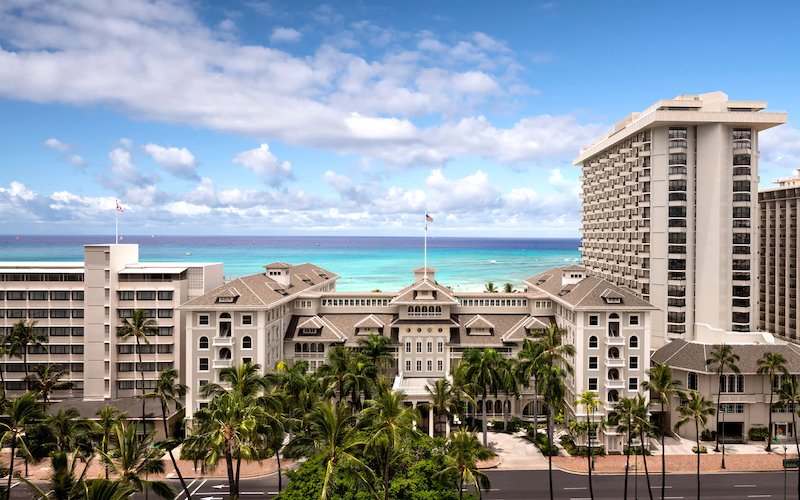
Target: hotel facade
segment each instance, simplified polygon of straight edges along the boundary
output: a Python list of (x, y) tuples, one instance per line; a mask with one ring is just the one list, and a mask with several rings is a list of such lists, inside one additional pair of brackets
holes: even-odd
[(653, 315), (653, 347), (658, 348), (675, 339), (691, 340), (716, 337), (727, 332), (752, 332), (758, 325), (758, 133), (787, 121), (786, 113), (764, 111), (767, 103), (759, 101), (730, 101), (722, 91), (696, 95), (682, 95), (670, 100), (661, 100), (640, 113), (632, 113), (616, 124), (612, 131), (582, 150), (574, 162), (582, 168), (583, 217), (582, 261), (591, 274), (628, 288), (659, 309)]

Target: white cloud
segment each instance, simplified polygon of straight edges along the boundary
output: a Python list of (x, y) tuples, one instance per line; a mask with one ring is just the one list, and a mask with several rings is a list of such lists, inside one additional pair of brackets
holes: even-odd
[(59, 140), (55, 138), (49, 138), (43, 142), (43, 145), (60, 153), (65, 153), (71, 150), (72, 146)]
[(499, 190), (490, 184), (489, 175), (480, 170), (471, 175), (458, 179), (447, 179), (442, 169), (433, 169), (425, 182), (428, 193), (428, 208), (433, 211), (450, 212), (478, 211), (488, 208), (496, 207), (498, 203)]
[(261, 144), (258, 148), (242, 152), (236, 155), (232, 162), (239, 164), (252, 171), (262, 179), (262, 181), (271, 186), (278, 186), (293, 178), (290, 161), (279, 161), (270, 150), (268, 144)]
[[(130, 1), (115, 4), (42, 2), (28, 5), (5, 2), (0, 7), (0, 97), (46, 103), (111, 106), (142, 119), (188, 124), (254, 137), (366, 156), (387, 162), (439, 164), (464, 153), (502, 161), (539, 161), (542, 157), (575, 150), (589, 127), (578, 124), (573, 117), (531, 117), (507, 128), (493, 126), (486, 117), (472, 116), (479, 106), (503, 106), (526, 88), (515, 75), (521, 67), (505, 44), (484, 33), (453, 35), (444, 43), (431, 33), (399, 33), (368, 22), (358, 23), (336, 38), (353, 37), (352, 50), (326, 43), (302, 58), (268, 46), (243, 44), (234, 37), (221, 36), (194, 11), (194, 3)], [(342, 24), (342, 16), (330, 5), (321, 5), (310, 15), (331, 29)], [(552, 136), (534, 145), (529, 137), (546, 135), (548, 126), (554, 126)], [(462, 133), (465, 124), (480, 125), (477, 137)], [(400, 50), (396, 41), (418, 41), (414, 49)], [(120, 141), (120, 149), (131, 150), (131, 141)], [(546, 130), (530, 130), (529, 122)], [(356, 49), (370, 53), (369, 57), (358, 54)]]
[(282, 27), (274, 28), (270, 37), (271, 42), (276, 43), (295, 43), (301, 40), (303, 34), (297, 30), (292, 28)]
[(200, 205), (184, 202), (186, 201), (177, 201), (179, 202), (168, 203), (164, 208), (172, 214), (180, 216), (188, 216), (190, 217), (207, 214), (211, 212), (211, 208), (205, 205)]
[(800, 131), (787, 124), (763, 131), (759, 135), (759, 147), (761, 155), (759, 161), (759, 170), (763, 185), (768, 186), (774, 180), (778, 178), (793, 177), (796, 169), (800, 168)]
[(23, 184), (17, 181), (12, 181), (7, 189), (0, 186), (0, 194), (6, 195), (12, 198), (17, 198), (21, 200), (28, 201), (34, 199), (37, 195), (35, 192), (29, 189)]
[(73, 165), (77, 167), (83, 167), (87, 164), (86, 163), (85, 159), (81, 156), (76, 154), (72, 154), (67, 156), (67, 161)]
[(151, 143), (144, 146), (145, 152), (151, 156), (153, 160), (165, 166), (166, 170), (175, 176), (190, 179), (197, 179), (195, 156), (187, 148), (165, 147)]

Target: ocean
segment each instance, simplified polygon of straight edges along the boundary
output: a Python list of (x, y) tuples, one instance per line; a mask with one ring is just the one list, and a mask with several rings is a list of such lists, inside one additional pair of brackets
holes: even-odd
[[(423, 265), (423, 239), (418, 237), (279, 236), (156, 236), (125, 236), (121, 243), (139, 243), (140, 261), (169, 261), (224, 262), (226, 279), (260, 272), (263, 265), (277, 260), (295, 264), (311, 262), (339, 275), (337, 291), (397, 291), (412, 282), (412, 269)], [(521, 289), (523, 280), (549, 268), (580, 262), (579, 239), (483, 238), (428, 237), (428, 265), (437, 269), (436, 280), (458, 291), (482, 291), (486, 282), (492, 281), (500, 288), (506, 281)], [(113, 243), (113, 236), (9, 236), (0, 236), (0, 261), (82, 261), (84, 243)]]

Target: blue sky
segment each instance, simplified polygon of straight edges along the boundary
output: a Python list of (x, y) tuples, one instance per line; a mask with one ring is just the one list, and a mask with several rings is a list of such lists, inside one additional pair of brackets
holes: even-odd
[(121, 217), (122, 234), (306, 234), (417, 235), (426, 207), (433, 217), (432, 236), (579, 236), (578, 169), (570, 165), (578, 150), (628, 113), (679, 94), (723, 90), (733, 99), (767, 99), (771, 109), (789, 111), (790, 123), (762, 135), (760, 163), (762, 186), (800, 167), (800, 132), (792, 120), (800, 108), (800, 35), (796, 29), (800, 8), (796, 2), (623, 2), (535, 1), (494, 3), (454, 1), (360, 2), (199, 1), (3, 0), (0, 11), (0, 233), (100, 234), (113, 231), (115, 198), (127, 209)]

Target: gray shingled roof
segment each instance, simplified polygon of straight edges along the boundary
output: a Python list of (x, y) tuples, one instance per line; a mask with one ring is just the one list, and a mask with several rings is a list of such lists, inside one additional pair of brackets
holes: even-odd
[[(419, 303), (420, 305), (441, 304), (457, 304), (458, 300), (453, 295), (453, 291), (429, 279), (426, 279), (408, 286), (398, 292), (398, 294), (391, 300), (391, 304), (402, 304)], [(413, 292), (418, 289), (423, 290), (435, 290), (437, 293), (437, 297), (434, 301), (433, 299), (415, 300)]]
[[(680, 339), (673, 341), (656, 351), (651, 358), (652, 362), (662, 364), (689, 371), (702, 372), (710, 372), (714, 371), (704, 363), (711, 355), (714, 345), (689, 342)], [(792, 344), (773, 345), (767, 344), (729, 344), (732, 348), (733, 353), (739, 356), (738, 366), (742, 374), (756, 374), (758, 367), (758, 361), (766, 352), (774, 352), (782, 355), (787, 359), (786, 366), (789, 372), (795, 374), (800, 374), (800, 346)]]
[[(284, 286), (263, 273), (256, 274), (236, 279), (187, 302), (181, 308), (194, 309), (201, 307), (213, 307), (236, 308), (249, 307), (253, 308), (266, 307), (287, 297), (299, 294), (312, 286), (317, 285), (330, 279), (339, 278), (337, 275), (309, 263), (289, 267), (289, 286)], [(234, 289), (238, 297), (234, 303), (217, 304), (217, 297), (231, 294)], [(319, 275), (324, 273), (325, 277)]]
[[(588, 276), (577, 283), (562, 286), (562, 275), (566, 269), (578, 267), (573, 265), (566, 268), (554, 268), (526, 280), (527, 284), (535, 289), (543, 291), (555, 299), (562, 300), (575, 309), (615, 308), (622, 309), (656, 309), (652, 305), (638, 297), (627, 289), (615, 285), (598, 277)], [(607, 303), (603, 297), (610, 295), (621, 295), (623, 301), (619, 304)]]

